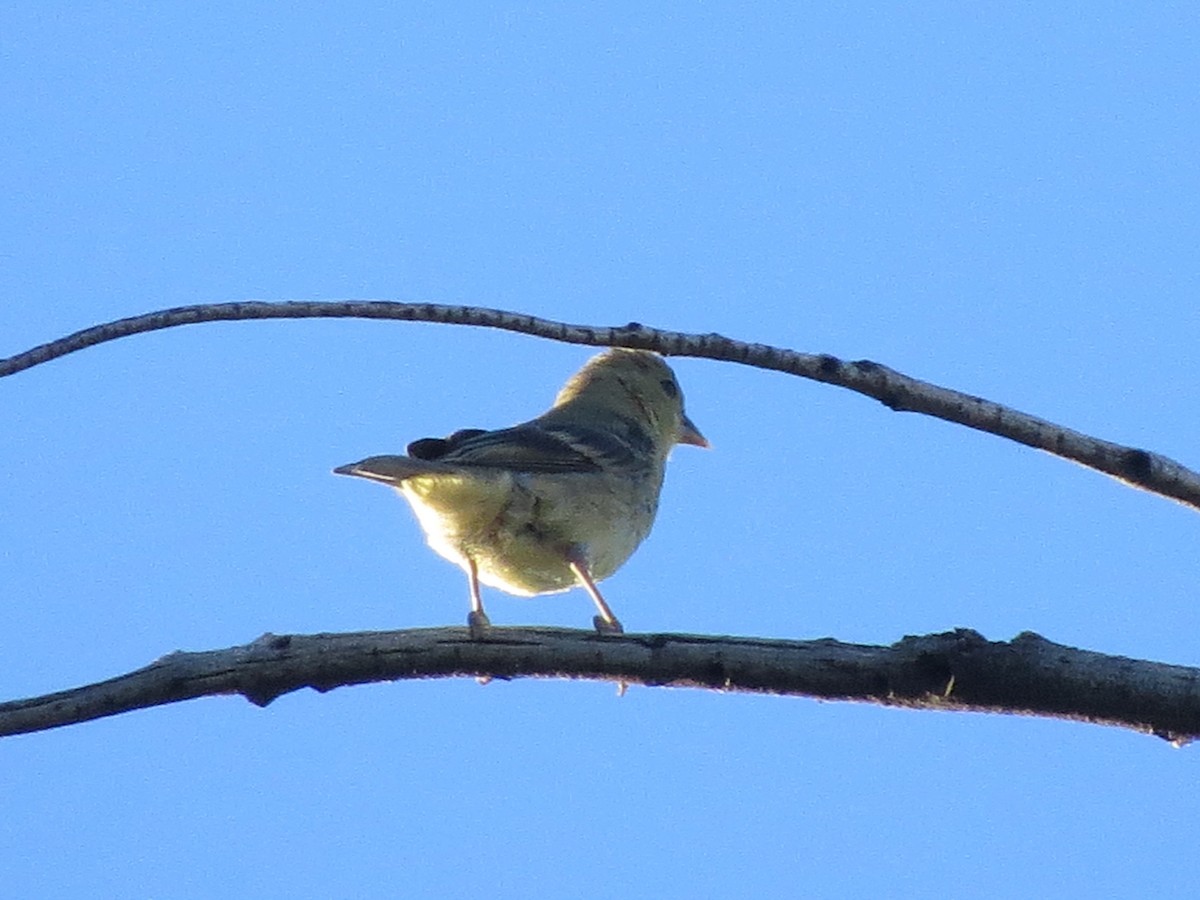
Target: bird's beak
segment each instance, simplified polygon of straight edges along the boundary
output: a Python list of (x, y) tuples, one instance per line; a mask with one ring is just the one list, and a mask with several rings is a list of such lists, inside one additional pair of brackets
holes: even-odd
[(677, 438), (678, 443), (688, 444), (698, 446), (704, 448), (710, 448), (710, 443), (686, 415), (684, 415), (680, 424), (679, 432)]

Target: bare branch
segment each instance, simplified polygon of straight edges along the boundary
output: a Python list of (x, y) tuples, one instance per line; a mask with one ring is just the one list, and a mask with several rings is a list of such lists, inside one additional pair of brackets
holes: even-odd
[(467, 676), (501, 679), (532, 677), (602, 680), (631, 685), (687, 687), (867, 702), (893, 707), (1033, 715), (1125, 727), (1182, 745), (1200, 735), (1200, 670), (1099, 654), (1058, 645), (1028, 632), (1009, 642), (990, 642), (971, 630), (907, 638), (890, 647), (846, 644), (832, 640), (794, 641), (671, 634), (600, 636), (591, 631), (544, 628), (493, 628), (474, 640), (466, 628), (450, 627), (384, 632), (284, 636), (266, 635), (249, 645), (214, 651), (173, 653), (142, 669), (89, 686), (0, 705), (0, 736), (33, 732), (203, 696), (238, 693), (261, 707), (284, 694), (306, 687), (321, 691), (349, 685), (406, 679)]
[(651, 349), (667, 355), (723, 360), (787, 373), (843, 387), (874, 398), (895, 411), (917, 412), (1000, 436), (1087, 466), (1126, 483), (1200, 509), (1200, 474), (1165, 456), (1095, 438), (984, 399), (924, 382), (868, 360), (845, 361), (829, 355), (807, 354), (767, 345), (746, 343), (715, 334), (691, 334), (659, 330), (636, 323), (612, 327), (574, 325), (488, 308), (374, 301), (307, 301), (285, 302), (252, 301), (179, 307), (115, 321), (80, 331), (0, 361), (0, 377), (13, 374), (73, 352), (125, 336), (182, 325), (223, 320), (326, 317), (384, 319), (470, 325), (508, 330), (576, 344)]
[[(201, 696), (238, 693), (260, 705), (305, 686), (320, 690), (375, 681), (452, 676), (581, 678), (636, 684), (786, 694), (915, 708), (1037, 715), (1126, 727), (1183, 744), (1200, 734), (1200, 670), (1109, 656), (1056, 645), (1030, 633), (1008, 642), (989, 642), (971, 630), (904, 639), (891, 647), (851, 645), (829, 640), (806, 642), (676, 635), (599, 636), (592, 632), (539, 628), (494, 628), (476, 640), (462, 627), (334, 635), (264, 637), (247, 646), (209, 652), (172, 654), (145, 668), (104, 682), (45, 696), (0, 704), (0, 735), (32, 732)], [(1083, 464), (1124, 481), (1200, 509), (1200, 475), (1163, 456), (1095, 439), (991, 402), (916, 380), (867, 359), (853, 362), (726, 338), (655, 330), (635, 323), (615, 328), (572, 325), (492, 309), (370, 301), (341, 302), (247, 302), (180, 307), (100, 325), (0, 361), (1, 377), (122, 336), (204, 321), (271, 318), (356, 317), (463, 324), (504, 329), (573, 343), (651, 349), (669, 355), (725, 360), (835, 384), (877, 399), (893, 410), (919, 412), (1005, 437)]]

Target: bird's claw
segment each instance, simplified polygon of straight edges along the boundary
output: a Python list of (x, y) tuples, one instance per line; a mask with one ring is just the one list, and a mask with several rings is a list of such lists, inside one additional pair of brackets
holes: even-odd
[(607, 620), (597, 614), (593, 619), (594, 627), (598, 634), (603, 635), (620, 635), (624, 633), (623, 627), (619, 621), (615, 619)]
[(491, 626), (490, 620), (482, 610), (473, 610), (468, 614), (467, 622), (470, 635), (473, 639), (479, 639)]

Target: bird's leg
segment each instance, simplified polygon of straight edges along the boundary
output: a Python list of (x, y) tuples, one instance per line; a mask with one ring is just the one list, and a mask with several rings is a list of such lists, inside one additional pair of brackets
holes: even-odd
[(589, 593), (600, 614), (593, 618), (594, 627), (600, 635), (609, 634), (623, 634), (623, 628), (604, 599), (591, 576), (583, 554), (578, 548), (572, 548), (568, 553), (568, 566), (578, 582)]
[(483, 609), (480, 590), (477, 567), (473, 559), (467, 557), (467, 563), (471, 608), (467, 621), (472, 638), (479, 638), (483, 630), (489, 627), (491, 623)]

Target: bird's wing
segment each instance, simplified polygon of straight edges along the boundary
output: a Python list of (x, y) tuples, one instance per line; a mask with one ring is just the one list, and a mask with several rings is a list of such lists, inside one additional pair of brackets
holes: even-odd
[(471, 431), (459, 432), (447, 439), (437, 456), (424, 455), (435, 449), (431, 443), (417, 442), (424, 458), (456, 466), (503, 468), (518, 472), (545, 473), (593, 472), (631, 466), (635, 457), (628, 444), (607, 431), (571, 424), (542, 424), (535, 421), (509, 428), (482, 432)]

